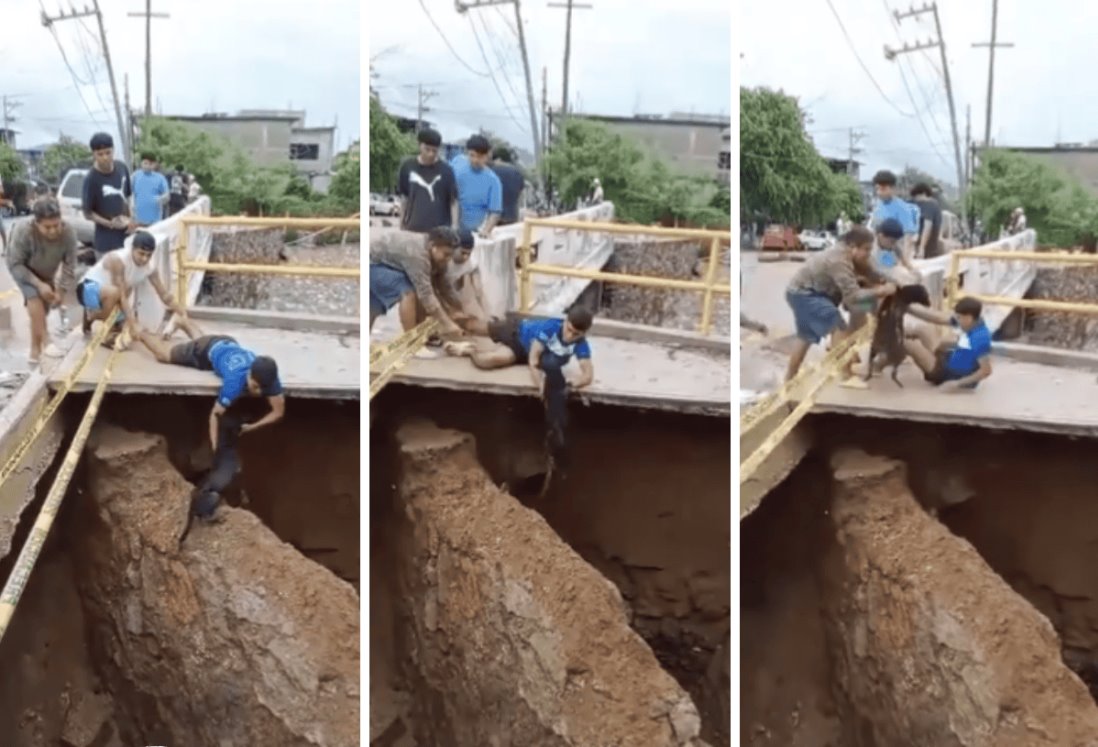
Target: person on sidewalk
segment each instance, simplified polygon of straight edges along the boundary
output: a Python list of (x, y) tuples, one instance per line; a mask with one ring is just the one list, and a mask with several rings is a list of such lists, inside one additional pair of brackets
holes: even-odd
[(434, 228), (446, 226), (455, 227), (460, 223), (457, 181), (452, 166), (440, 159), (441, 135), (433, 129), (425, 128), (418, 133), (419, 155), (402, 160), (399, 168), (397, 193), (402, 197), (400, 224), (403, 230), (416, 233), (425, 233)]
[(134, 210), (137, 228), (142, 228), (150, 226), (162, 220), (165, 208), (170, 198), (170, 187), (164, 175), (157, 170), (156, 156), (150, 153), (146, 153), (141, 156), (141, 169), (134, 175), (133, 182)]
[(474, 135), (468, 139), (465, 153), (457, 155), (451, 163), (457, 183), (460, 206), (460, 227), (465, 228), (485, 238), (489, 238), (500, 219), (502, 211), (502, 185), (499, 177), (488, 166), (491, 147), (487, 138), (481, 135)]
[(173, 345), (148, 330), (139, 330), (137, 337), (159, 362), (215, 373), (223, 381), (209, 420), (209, 432), (212, 449), (217, 452), (219, 444), (219, 421), (230, 406), (245, 393), (266, 398), (271, 410), (258, 421), (242, 426), (240, 433), (247, 433), (279, 421), (285, 415), (285, 400), (277, 364), (271, 357), (258, 355), (240, 345), (234, 338), (224, 335), (204, 335), (195, 323), (185, 316), (179, 316), (176, 322), (190, 340)]
[(521, 196), (526, 184), (526, 179), (523, 173), (513, 162), (513, 156), (509, 148), (505, 146), (497, 146), (492, 153), (492, 159), (489, 166), (499, 179), (501, 186), (501, 215), (498, 225), (502, 226), (515, 224), (519, 222), (520, 211), (519, 206)]
[(427, 316), (435, 318), (440, 326), (440, 334), (447, 336), (460, 336), (464, 333), (447, 312), (439, 297), (445, 298), (445, 306), (459, 309), (461, 305), (445, 275), (454, 250), (461, 243), (458, 234), (450, 227), (435, 227), (425, 235), (403, 231), (389, 231), (377, 233), (370, 241), (370, 266), (369, 275), (370, 297), (370, 327), (394, 306), (398, 306), (401, 324), (404, 331), (412, 329)]
[[(135, 339), (137, 334), (136, 317), (133, 307), (133, 297), (138, 287), (146, 281), (151, 285), (166, 308), (180, 316), (185, 316), (185, 312), (165, 287), (151, 260), (156, 249), (156, 237), (145, 231), (138, 231), (133, 237), (129, 246), (108, 253), (87, 271), (77, 288), (77, 299), (84, 308), (84, 319), (83, 328), (85, 335), (90, 334), (93, 321), (107, 319), (117, 306), (121, 306), (122, 316), (122, 327)], [(108, 338), (107, 344), (113, 343), (113, 338)]]
[(135, 230), (135, 224), (132, 218), (129, 200), (132, 195), (132, 186), (129, 171), (124, 163), (114, 160), (113, 139), (109, 134), (100, 132), (93, 135), (89, 143), (94, 157), (93, 165), (86, 173), (83, 188), (82, 207), (85, 217), (95, 224), (93, 246), (96, 256), (100, 258), (108, 252), (122, 247), (127, 236)]
[(33, 220), (18, 223), (11, 232), (11, 243), (6, 252), (7, 265), (23, 296), (30, 321), (31, 338), (29, 360), (32, 366), (38, 365), (41, 354), (51, 357), (60, 357), (64, 353), (49, 340), (47, 317), (50, 309), (62, 305), (75, 284), (76, 255), (79, 244), (74, 228), (62, 219), (60, 206), (54, 197), (46, 197), (34, 202)]
[[(874, 238), (870, 231), (857, 225), (839, 239), (838, 245), (811, 256), (792, 278), (786, 290), (786, 300), (794, 315), (797, 339), (789, 361), (785, 380), (789, 381), (797, 374), (809, 349), (829, 335), (833, 335), (833, 343), (837, 344), (861, 327), (865, 320), (868, 309), (877, 299), (895, 294), (897, 285), (876, 269), (869, 260)], [(866, 388), (865, 382), (853, 376), (854, 360), (844, 367), (842, 384), (852, 388)], [(848, 325), (839, 309), (841, 303), (850, 311), (851, 320)], [(859, 275), (875, 286), (863, 289), (859, 285)]]
[(992, 334), (982, 318), (982, 303), (972, 297), (964, 297), (957, 302), (951, 315), (918, 305), (909, 306), (909, 312), (926, 321), (956, 329), (960, 332), (956, 343), (939, 345), (934, 351), (924, 341), (918, 338), (905, 339), (905, 349), (922, 372), (927, 382), (943, 390), (975, 389), (979, 383), (990, 376), (992, 372), (990, 357), (992, 346)]

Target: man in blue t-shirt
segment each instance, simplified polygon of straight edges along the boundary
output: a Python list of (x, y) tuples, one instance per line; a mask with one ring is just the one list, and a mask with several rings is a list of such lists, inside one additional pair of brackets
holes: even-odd
[(506, 319), (493, 321), (488, 324), (488, 336), (494, 345), (487, 349), (458, 344), (451, 346), (451, 352), (460, 355), (468, 355), (476, 367), (483, 369), (496, 369), (518, 364), (528, 364), (533, 382), (540, 392), (543, 388), (546, 372), (560, 370), (573, 356), (578, 360), (581, 371), (580, 377), (570, 385), (577, 389), (588, 386), (594, 378), (590, 344), (585, 337), (593, 322), (593, 314), (585, 308), (575, 306), (564, 319), (536, 318), (523, 319), (511, 314)]
[(958, 329), (960, 333), (957, 343), (938, 346), (937, 350), (932, 351), (926, 339), (919, 337), (905, 340), (905, 348), (922, 371), (927, 382), (944, 389), (974, 388), (992, 373), (990, 357), (992, 345), (992, 334), (982, 318), (982, 304), (974, 298), (964, 297), (954, 306), (954, 314), (950, 315), (917, 305), (908, 306), (908, 313), (926, 321)]
[(887, 220), (895, 220), (902, 229), (903, 238), (892, 247), (879, 246), (873, 255), (883, 270), (890, 271), (900, 263), (911, 272), (919, 276), (911, 261), (914, 247), (914, 240), (919, 230), (918, 207), (895, 196), (897, 177), (891, 171), (883, 170), (876, 173), (873, 182), (878, 200), (872, 215), (872, 226), (877, 233)]
[(164, 207), (170, 199), (170, 188), (166, 177), (156, 170), (158, 160), (152, 153), (144, 153), (141, 157), (141, 169), (133, 177), (134, 213), (138, 227), (148, 227), (162, 219)]
[(262, 419), (242, 427), (241, 434), (276, 422), (284, 416), (285, 400), (276, 362), (268, 356), (258, 356), (253, 352), (244, 348), (232, 337), (221, 335), (202, 335), (196, 324), (185, 317), (177, 317), (174, 322), (190, 338), (188, 342), (171, 345), (145, 329), (139, 333), (139, 338), (159, 362), (214, 372), (223, 382), (210, 416), (209, 429), (212, 448), (216, 451), (218, 444), (218, 426), (220, 418), (235, 401), (246, 393), (266, 397), (271, 409)]
[(498, 175), (488, 167), (491, 145), (483, 135), (474, 135), (468, 139), (465, 154), (460, 154), (452, 160), (452, 166), (457, 185), (460, 208), (460, 226), (487, 239), (500, 220), (502, 209), (502, 185)]

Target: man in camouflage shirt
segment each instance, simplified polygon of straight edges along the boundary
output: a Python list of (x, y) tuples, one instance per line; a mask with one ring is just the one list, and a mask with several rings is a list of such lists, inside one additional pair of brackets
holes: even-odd
[[(812, 256), (795, 274), (786, 291), (786, 300), (794, 314), (797, 340), (788, 364), (786, 382), (797, 374), (810, 347), (830, 334), (834, 334), (833, 342), (838, 343), (864, 323), (865, 314), (877, 299), (894, 294), (897, 289), (895, 284), (877, 270), (869, 260), (874, 238), (868, 229), (857, 225), (841, 238), (837, 245)], [(844, 369), (843, 385), (854, 387), (865, 383), (853, 378), (853, 358)], [(851, 325), (847, 324), (839, 310), (840, 303), (851, 311)], [(875, 287), (861, 288), (858, 277), (863, 278)]]
[(445, 276), (455, 247), (459, 244), (459, 237), (453, 229), (448, 227), (436, 227), (426, 234), (397, 231), (383, 232), (370, 240), (370, 327), (394, 306), (399, 306), (399, 315), (404, 331), (414, 328), (421, 319), (420, 311), (438, 321), (440, 334), (448, 336), (461, 336), (462, 330), (449, 316), (440, 300), (439, 295), (453, 308), (462, 307)]

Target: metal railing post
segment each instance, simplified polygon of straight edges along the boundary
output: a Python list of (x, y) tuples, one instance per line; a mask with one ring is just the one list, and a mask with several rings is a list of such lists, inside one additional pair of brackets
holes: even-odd
[(177, 302), (185, 311), (187, 307), (187, 279), (186, 258), (190, 226), (185, 217), (180, 220), (181, 228), (181, 234), (179, 243), (176, 249), (175, 257), (176, 261)]
[(711, 242), (709, 256), (709, 261), (705, 281), (706, 287), (703, 296), (702, 316), (700, 326), (701, 334), (709, 335), (712, 324), (712, 313), (713, 291), (720, 251), (720, 239), (714, 236)]
[(529, 221), (524, 221), (522, 244), (520, 248), (520, 296), (519, 311), (525, 313), (532, 307), (532, 294), (530, 266), (531, 262), (533, 226)]
[(950, 256), (950, 270), (947, 282), (947, 311), (950, 311), (955, 306), (959, 292), (959, 281), (960, 259), (961, 261), (960, 251), (953, 251)]

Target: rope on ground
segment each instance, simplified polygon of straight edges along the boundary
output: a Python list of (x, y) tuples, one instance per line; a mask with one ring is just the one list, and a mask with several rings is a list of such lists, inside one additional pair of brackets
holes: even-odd
[(838, 375), (849, 361), (857, 355), (857, 340), (869, 333), (867, 328), (845, 341), (852, 344), (843, 347), (839, 357), (818, 381), (813, 383), (804, 394), (799, 403), (785, 419), (774, 429), (751, 455), (740, 463), (740, 485), (748, 482), (765, 460), (782, 441), (791, 433), (793, 429), (809, 412), (815, 404), (817, 395), (821, 389)]
[(866, 342), (871, 334), (870, 325), (866, 326), (834, 347), (818, 362), (802, 367), (796, 376), (781, 387), (757, 403), (741, 416), (740, 425), (740, 433), (741, 437), (766, 419), (782, 406), (788, 403), (796, 391), (807, 381), (818, 372), (833, 369), (838, 361), (843, 358), (850, 349)]
[(94, 336), (81, 355), (73, 369), (61, 383), (53, 397), (37, 417), (34, 425), (15, 447), (10, 457), (0, 470), (0, 488), (15, 472), (24, 458), (73, 386), (76, 379), (93, 357), (94, 353), (106, 338), (118, 318), (117, 309), (106, 321), (100, 331)]
[[(433, 319), (428, 319), (411, 330), (404, 333), (390, 344), (381, 347), (376, 351), (371, 347), (371, 378), (369, 396), (370, 401), (379, 393), (394, 375), (426, 344), (427, 340), (437, 329), (437, 322)], [(375, 373), (374, 366), (379, 365), (379, 370)]]
[(113, 366), (122, 347), (123, 335), (120, 335), (111, 351), (92, 397), (32, 528), (0, 594), (0, 641), (4, 635), (54, 522), (89, 435), (111, 376)]

